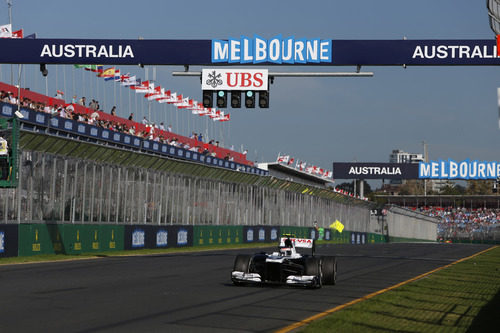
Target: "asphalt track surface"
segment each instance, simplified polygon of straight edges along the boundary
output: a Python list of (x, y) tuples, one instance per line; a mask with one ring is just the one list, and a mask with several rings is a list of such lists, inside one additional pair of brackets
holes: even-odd
[(338, 259), (338, 277), (336, 285), (315, 289), (269, 286), (233, 286), (229, 278), (235, 255), (239, 253), (255, 253), (263, 250), (233, 250), (132, 257), (108, 257), (91, 260), (0, 266), (0, 332), (271, 332), (326, 310), (474, 254), (489, 247), (485, 245), (457, 244), (373, 244), (369, 245), (327, 245), (318, 247), (317, 254), (336, 255)]

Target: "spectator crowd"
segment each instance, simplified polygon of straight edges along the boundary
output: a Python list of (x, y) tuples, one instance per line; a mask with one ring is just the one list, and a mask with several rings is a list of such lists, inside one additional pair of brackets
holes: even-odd
[(485, 236), (489, 237), (500, 233), (500, 209), (482, 208), (473, 209), (462, 207), (421, 207), (419, 210), (423, 213), (430, 216), (435, 217), (439, 220), (438, 233), (441, 237), (448, 238), (465, 238), (476, 239)]
[[(90, 103), (86, 106), (86, 98), (83, 97), (77, 100), (75, 95), (70, 104), (63, 103), (59, 104), (33, 100), (27, 97), (21, 97), (20, 105), (24, 108), (28, 108), (36, 111), (50, 114), (50, 115), (85, 123), (118, 132), (133, 135), (137, 137), (178, 147), (195, 152), (231, 161), (235, 160), (233, 155), (240, 155), (237, 162), (241, 163), (252, 164), (246, 158), (245, 154), (240, 154), (228, 149), (219, 149), (219, 141), (211, 140), (205, 143), (202, 134), (193, 132), (189, 138), (179, 136), (172, 132), (171, 125), (165, 126), (163, 122), (159, 124), (148, 121), (145, 116), (141, 123), (135, 122), (133, 113), (126, 119), (121, 118), (116, 115), (116, 106), (113, 107), (109, 114), (100, 110), (99, 102), (92, 99)], [(0, 101), (13, 104), (19, 104), (17, 98), (11, 91), (0, 90)], [(59, 102), (63, 100), (57, 99)]]

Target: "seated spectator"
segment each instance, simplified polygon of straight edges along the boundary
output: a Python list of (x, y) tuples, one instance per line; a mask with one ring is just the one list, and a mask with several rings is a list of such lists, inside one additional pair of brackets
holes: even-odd
[(85, 97), (81, 97), (78, 103), (79, 104), (83, 106), (86, 106), (86, 99)]

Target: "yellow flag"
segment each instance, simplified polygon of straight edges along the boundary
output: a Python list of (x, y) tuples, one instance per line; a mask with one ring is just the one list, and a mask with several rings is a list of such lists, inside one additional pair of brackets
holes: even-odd
[(339, 220), (337, 220), (329, 226), (331, 227), (329, 228), (332, 228), (340, 232), (341, 234), (342, 230), (343, 232), (344, 226)]

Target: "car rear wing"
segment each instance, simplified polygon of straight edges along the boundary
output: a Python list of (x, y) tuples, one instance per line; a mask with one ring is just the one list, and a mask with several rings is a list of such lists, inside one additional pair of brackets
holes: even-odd
[(285, 245), (285, 240), (289, 238), (292, 242), (294, 244), (295, 248), (308, 248), (312, 249), (312, 255), (314, 255), (315, 249), (315, 240), (313, 239), (298, 238), (292, 237), (281, 237), (280, 240), (280, 247), (284, 247)]

